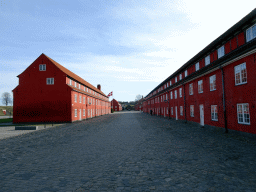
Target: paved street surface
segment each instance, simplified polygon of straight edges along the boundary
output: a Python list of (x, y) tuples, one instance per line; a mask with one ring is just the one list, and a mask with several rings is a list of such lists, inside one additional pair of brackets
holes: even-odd
[(241, 191), (252, 192), (256, 191), (256, 147), (255, 140), (249, 138), (245, 140), (241, 137), (223, 133), (223, 131), (212, 130), (194, 125), (185, 124), (141, 113), (132, 112), (126, 113), (116, 113), (95, 118), (80, 122), (33, 132), (5, 139), (0, 140), (0, 191), (11, 192), (35, 191), (39, 192), (48, 191), (72, 191), (76, 192), (99, 191), (184, 191), (222, 191), (226, 192)]

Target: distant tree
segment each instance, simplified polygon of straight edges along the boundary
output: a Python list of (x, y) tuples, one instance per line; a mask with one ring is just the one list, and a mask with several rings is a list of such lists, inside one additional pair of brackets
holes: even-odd
[(142, 95), (138, 94), (137, 96), (136, 94), (135, 101), (136, 101), (140, 100), (142, 97)]
[(10, 105), (12, 101), (11, 97), (11, 94), (7, 92), (4, 92), (2, 95), (1, 99), (3, 104), (7, 106), (9, 103)]

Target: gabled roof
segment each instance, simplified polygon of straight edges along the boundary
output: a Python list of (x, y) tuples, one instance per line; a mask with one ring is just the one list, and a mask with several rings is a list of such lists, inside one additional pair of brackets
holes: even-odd
[(47, 56), (43, 53), (41, 54), (44, 55), (46, 57), (57, 67), (68, 76), (84, 85), (89, 88), (101, 94), (106, 97), (107, 97), (103, 92), (92, 85), (80, 77), (69, 70), (58, 63), (49, 57)]

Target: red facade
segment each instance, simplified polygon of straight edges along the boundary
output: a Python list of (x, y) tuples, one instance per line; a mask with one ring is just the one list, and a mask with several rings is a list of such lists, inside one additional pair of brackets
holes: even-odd
[(120, 103), (114, 99), (111, 101), (111, 108), (115, 111), (122, 111), (122, 107)]
[[(256, 9), (210, 44), (148, 94), (145, 98), (143, 105), (143, 111), (149, 113), (151, 109), (154, 115), (159, 115), (183, 120), (196, 122), (202, 125), (210, 125), (245, 132), (256, 134), (256, 122), (255, 118), (256, 110), (256, 72), (255, 68), (256, 64), (256, 26), (255, 22), (256, 16)], [(199, 64), (199, 70), (195, 69), (198, 62)], [(185, 70), (188, 75), (185, 77)], [(180, 80), (180, 74), (182, 74), (182, 78)], [(177, 76), (177, 82), (174, 81)], [(174, 96), (176, 91), (177, 97)]]
[(13, 123), (30, 122), (72, 122), (110, 113), (110, 103), (107, 96), (99, 89), (96, 88), (78, 76), (62, 66), (50, 58), (43, 54), (41, 54), (24, 72), (19, 75), (19, 84), (13, 91), (14, 100), (13, 103)]

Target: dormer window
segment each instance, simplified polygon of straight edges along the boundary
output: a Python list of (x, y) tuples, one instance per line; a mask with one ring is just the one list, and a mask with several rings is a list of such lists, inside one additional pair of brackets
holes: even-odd
[(248, 29), (246, 31), (246, 41), (248, 42), (255, 38), (256, 38), (256, 24), (254, 25)]
[(40, 64), (39, 67), (39, 71), (46, 71), (46, 64)]
[(70, 78), (70, 83), (68, 84), (72, 85), (72, 80)]
[(195, 64), (195, 70), (198, 71), (199, 69), (199, 62)]
[(185, 72), (185, 77), (187, 77), (187, 69)]
[(210, 56), (209, 54), (206, 58), (205, 56), (205, 66), (209, 65), (210, 63)]
[(182, 74), (180, 74), (179, 77), (180, 81), (182, 78)]
[(222, 55), (223, 57), (225, 53), (224, 49), (224, 45), (218, 49), (218, 59), (222, 57)]
[(75, 88), (77, 85), (75, 81), (75, 83)]
[(175, 77), (175, 84), (177, 81), (177, 77)]

